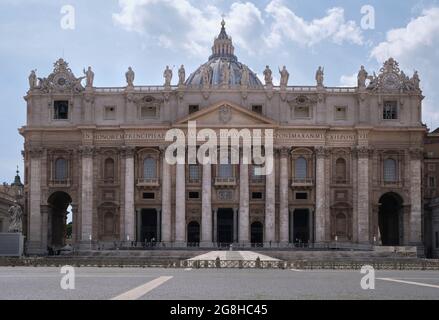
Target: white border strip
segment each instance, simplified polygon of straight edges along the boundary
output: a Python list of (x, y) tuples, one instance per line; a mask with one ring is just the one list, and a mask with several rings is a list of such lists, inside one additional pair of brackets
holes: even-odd
[(142, 297), (151, 291), (173, 278), (172, 276), (164, 276), (153, 280), (143, 285), (126, 292), (118, 296), (111, 299), (112, 300), (136, 300)]

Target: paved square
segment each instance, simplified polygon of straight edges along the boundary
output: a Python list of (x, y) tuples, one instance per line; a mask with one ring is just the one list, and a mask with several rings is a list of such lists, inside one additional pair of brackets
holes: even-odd
[(362, 289), (360, 283), (363, 276), (359, 271), (298, 270), (218, 269), (153, 269), (131, 268), (75, 268), (75, 290), (63, 290), (60, 285), (63, 275), (60, 268), (0, 268), (0, 299), (5, 300), (23, 299), (28, 300), (104, 300), (116, 299), (175, 300), (277, 300), (391, 300), (395, 299), (410, 300), (439, 300), (439, 271), (376, 271), (376, 289), (367, 291)]

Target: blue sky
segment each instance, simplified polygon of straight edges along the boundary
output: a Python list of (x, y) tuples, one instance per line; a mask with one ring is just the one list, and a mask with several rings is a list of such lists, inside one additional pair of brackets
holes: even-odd
[[(213, 39), (219, 32), (221, 15), (225, 15), (227, 31), (233, 38), (239, 60), (260, 75), (267, 64), (274, 70), (285, 64), (291, 74), (290, 85), (314, 85), (314, 74), (319, 65), (325, 66), (325, 84), (329, 86), (352, 85), (361, 64), (370, 72), (378, 71), (383, 61), (391, 56), (397, 59), (406, 73), (412, 76), (413, 70), (419, 70), (424, 92), (424, 122), (430, 127), (439, 127), (439, 113), (436, 106), (439, 102), (439, 74), (437, 66), (439, 59), (439, 2), (434, 0), (428, 1), (413, 0), (399, 1), (388, 0), (372, 1), (272, 0), (250, 1), (226, 0), (62, 0), (0, 0), (0, 64), (1, 68), (0, 87), (0, 181), (12, 182), (17, 163), (22, 168), (23, 140), (16, 130), (26, 122), (26, 107), (23, 98), (28, 88), (29, 71), (36, 68), (38, 77), (46, 77), (59, 57), (65, 57), (76, 75), (80, 76), (84, 67), (93, 66), (96, 86), (124, 86), (124, 72), (131, 65), (136, 72), (136, 84), (163, 84), (163, 71), (166, 65), (177, 66), (184, 64), (188, 74), (207, 60)], [(62, 8), (71, 4), (75, 10), (75, 30), (61, 29)], [(365, 4), (375, 8), (375, 29), (362, 29), (362, 8)]]

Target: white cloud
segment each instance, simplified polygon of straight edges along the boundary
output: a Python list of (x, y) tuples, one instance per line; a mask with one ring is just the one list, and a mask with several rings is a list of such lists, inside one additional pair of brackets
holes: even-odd
[(438, 36), (439, 26), (439, 8), (433, 8), (423, 12), (423, 15), (413, 20), (405, 27), (388, 31), (385, 41), (381, 43), (373, 49), (371, 55), (379, 61), (382, 62), (390, 56), (399, 57), (403, 58), (409, 56), (420, 48), (432, 47), (439, 38)]
[(411, 74), (414, 70), (418, 70), (421, 78), (421, 84), (426, 98), (423, 103), (424, 105), (424, 118), (428, 125), (439, 126), (439, 113), (437, 110), (437, 104), (439, 101), (439, 94), (437, 91), (437, 85), (439, 82), (439, 75), (437, 71), (437, 64), (439, 60), (439, 8), (435, 7), (427, 10), (424, 10), (421, 15), (408, 23), (405, 27), (391, 30), (387, 32), (386, 40), (378, 44), (371, 52), (371, 57), (381, 63), (390, 57), (394, 58), (400, 62), (402, 68), (405, 69), (406, 73)]
[(337, 44), (341, 44), (347, 42), (362, 45), (363, 39), (361, 30), (354, 21), (346, 21), (343, 8), (333, 8), (328, 10), (326, 16), (322, 18), (313, 20), (309, 22), (298, 16), (291, 10), (280, 0), (273, 0), (268, 5), (265, 10), (269, 15), (273, 17), (274, 21), (271, 27), (271, 33), (266, 39), (268, 45), (272, 47), (278, 46), (282, 40), (288, 40), (308, 46), (312, 46), (324, 40), (329, 40)]
[[(212, 5), (198, 8), (187, 0), (118, 0), (122, 12), (113, 14), (113, 22), (128, 31), (133, 31), (146, 36), (153, 45), (155, 41), (161, 46), (166, 48), (183, 49), (190, 54), (204, 57), (208, 55), (214, 36), (219, 33), (221, 12), (218, 8)], [(228, 32), (234, 35), (235, 44), (251, 53), (255, 39), (253, 31), (258, 29), (263, 23), (260, 11), (255, 5), (249, 2), (244, 3), (238, 2), (232, 4), (230, 11), (226, 18)]]
[(357, 76), (358, 78), (358, 74), (356, 73), (352, 74), (354, 75), (345, 75), (341, 76), (340, 81), (340, 85), (344, 87), (356, 87), (358, 83)]
[[(346, 42), (358, 44), (363, 44), (362, 33), (354, 21), (346, 21), (343, 8), (333, 8), (328, 11), (326, 16), (309, 22), (298, 16), (279, 0), (272, 0), (263, 12), (252, 2), (236, 2), (232, 3), (226, 17), (228, 33), (233, 36), (235, 46), (251, 54), (263, 53), (266, 49), (274, 49), (280, 46), (285, 42), (292, 42), (308, 46), (312, 46), (322, 41), (327, 40), (339, 44)], [(204, 57), (208, 55), (214, 35), (218, 35), (221, 12), (219, 8), (214, 5), (203, 6), (201, 2), (192, 2), (188, 0), (119, 0), (120, 12), (112, 15), (114, 23), (128, 31), (136, 32), (146, 37), (148, 42), (167, 48), (182, 49), (190, 54)]]

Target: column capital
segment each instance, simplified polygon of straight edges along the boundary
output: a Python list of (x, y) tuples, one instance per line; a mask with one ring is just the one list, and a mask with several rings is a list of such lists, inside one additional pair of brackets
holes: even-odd
[(130, 146), (122, 146), (120, 150), (123, 159), (124, 158), (133, 158), (135, 154), (135, 148)]
[(31, 147), (28, 149), (29, 155), (30, 153), (31, 158), (39, 158), (43, 155), (44, 149), (40, 147)]
[(80, 146), (78, 150), (80, 155), (84, 158), (89, 158), (93, 157), (96, 151), (95, 147), (93, 146)]
[(330, 154), (331, 151), (330, 148), (322, 146), (315, 148), (315, 153), (318, 159), (323, 159), (327, 158)]
[(424, 155), (424, 153), (422, 149), (420, 148), (411, 148), (409, 151), (410, 156), (411, 160), (419, 160), (423, 159)]
[(291, 148), (287, 147), (277, 147), (276, 149), (279, 153), (280, 157), (284, 158), (288, 157), (291, 151)]
[(352, 150), (354, 156), (360, 158), (368, 158), (373, 155), (374, 151), (374, 150), (369, 147), (365, 146), (355, 146), (357, 147), (353, 147)]

